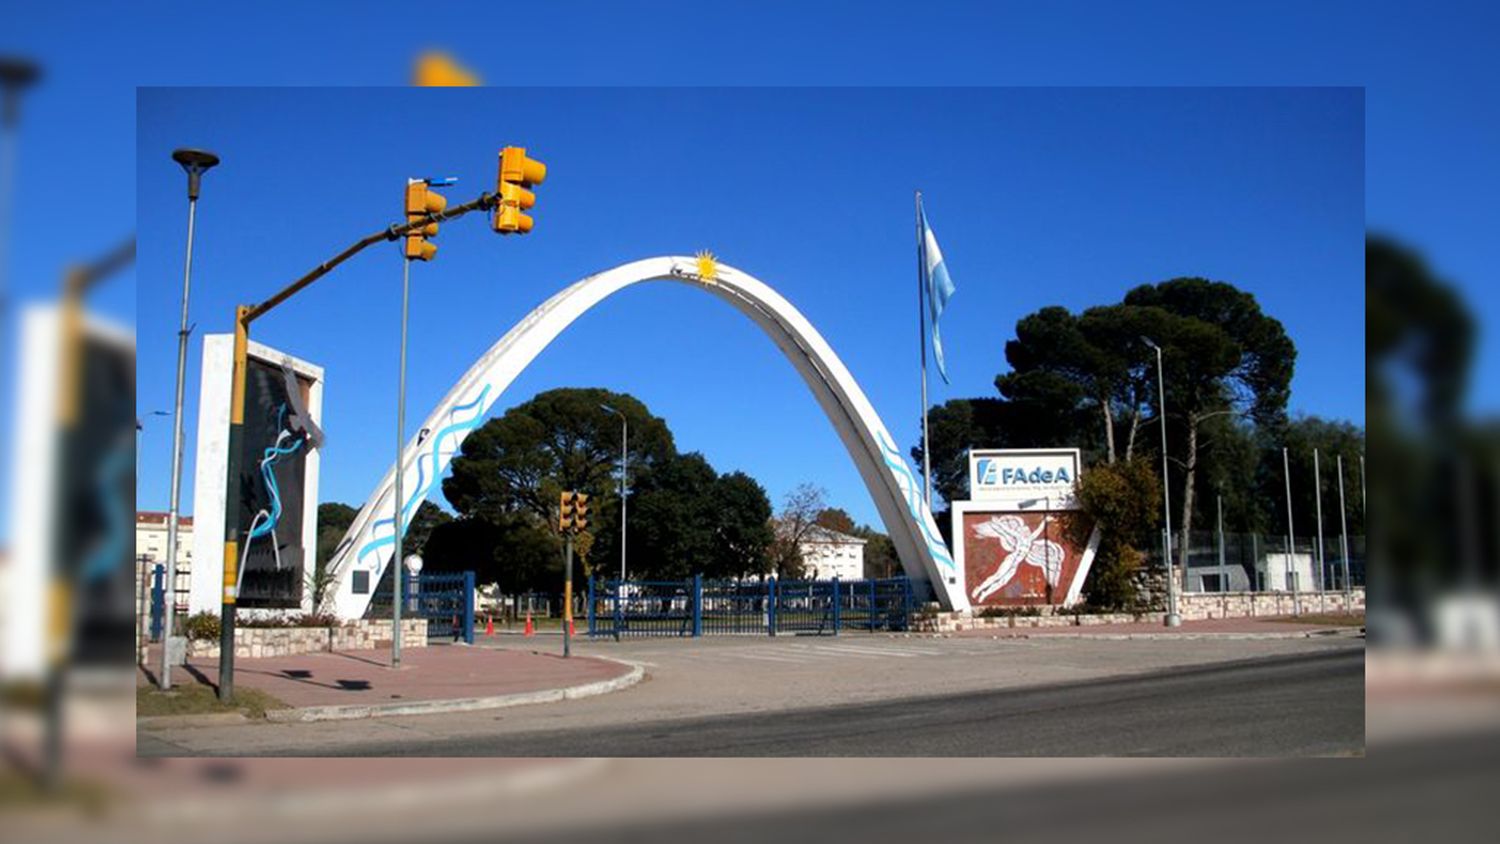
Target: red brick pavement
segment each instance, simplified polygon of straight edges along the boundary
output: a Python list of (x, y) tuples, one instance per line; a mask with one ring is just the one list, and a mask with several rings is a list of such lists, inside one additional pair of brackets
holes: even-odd
[[(560, 655), (529, 650), (442, 646), (404, 649), (400, 669), (391, 668), (389, 650), (318, 653), (283, 657), (235, 660), (235, 687), (250, 687), (267, 693), (294, 707), (337, 705), (366, 705), (497, 696), (567, 687), (614, 678), (630, 672), (629, 665), (579, 655), (564, 660)], [(173, 671), (174, 682), (217, 685), (218, 660), (195, 659)], [(139, 685), (155, 681), (144, 668), (136, 673)]]

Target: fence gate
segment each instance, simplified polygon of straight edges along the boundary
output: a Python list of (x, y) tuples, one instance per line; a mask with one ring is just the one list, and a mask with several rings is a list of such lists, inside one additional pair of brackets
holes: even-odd
[[(474, 598), (475, 572), (416, 574), (403, 570), (403, 617), (427, 619), (428, 640), (461, 640), (472, 645), (474, 641)], [(390, 618), (393, 595), (387, 588), (373, 595), (367, 617)]]
[(166, 602), (164, 582), (165, 572), (163, 564), (156, 564), (151, 573), (149, 641), (154, 642), (161, 641), (165, 617), (165, 608)]
[(909, 630), (912, 601), (910, 581), (906, 577), (856, 581), (824, 580), (706, 581), (697, 576), (682, 581), (647, 581), (589, 580), (587, 606), (589, 636), (690, 636), (748, 634), (836, 635), (842, 627), (870, 630)]

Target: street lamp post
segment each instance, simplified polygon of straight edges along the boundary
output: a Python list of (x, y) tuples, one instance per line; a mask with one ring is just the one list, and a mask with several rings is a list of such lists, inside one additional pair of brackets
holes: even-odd
[(622, 422), (622, 442), (620, 492), (621, 521), (620, 532), (620, 579), (622, 586), (626, 578), (627, 540), (627, 501), (628, 437), (628, 421), (626, 416), (620, 411), (606, 404), (600, 404), (601, 408), (620, 417)]
[(3, 310), (8, 292), (9, 247), (11, 224), (10, 211), (15, 182), (15, 167), (20, 117), (21, 93), (36, 83), (40, 76), (40, 68), (33, 62), (17, 56), (0, 56), (0, 310)]
[(402, 479), (403, 471), (405, 390), (406, 386), (406, 363), (410, 268), (412, 260), (403, 256), (403, 273), (401, 303), (398, 393), (396, 420), (396, 458), (394, 471), (393, 508), (394, 544), (390, 567), (393, 573), (393, 621), (391, 663), (393, 668), (399, 668), (401, 664), (403, 581), (400, 561), (403, 548)]
[(1294, 529), (1290, 482), (1288, 449), (1283, 447), (1284, 478), (1285, 480), (1287, 511), (1288, 516), (1285, 573), (1292, 592), (1294, 615), (1301, 615), (1300, 592), (1294, 560)]
[(185, 370), (189, 334), (189, 300), (196, 204), (200, 191), (202, 174), (220, 162), (216, 154), (204, 150), (181, 148), (172, 152), (172, 159), (184, 169), (188, 178), (187, 191), (189, 208), (178, 345), (173, 422), (169, 511), (167, 523), (166, 576), (164, 583), (164, 623), (161, 649), (160, 686), (164, 691), (171, 688), (171, 646), (176, 625), (176, 592), (180, 489), (183, 440), (183, 413)]
[(1162, 352), (1161, 347), (1149, 338), (1142, 336), (1141, 340), (1156, 353), (1158, 380), (1159, 412), (1161, 430), (1163, 471), (1162, 476), (1162, 488), (1164, 504), (1164, 555), (1167, 569), (1168, 589), (1168, 611), (1163, 623), (1168, 627), (1178, 627), (1182, 623), (1178, 609), (1177, 588), (1171, 556), (1171, 528), (1165, 400)]

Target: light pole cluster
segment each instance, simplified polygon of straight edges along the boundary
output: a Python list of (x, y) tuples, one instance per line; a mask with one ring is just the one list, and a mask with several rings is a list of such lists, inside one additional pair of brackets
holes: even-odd
[[(1162, 487), (1164, 514), (1163, 548), (1168, 582), (1168, 609), (1165, 619), (1166, 626), (1175, 627), (1182, 623), (1178, 607), (1178, 590), (1171, 553), (1171, 517), (1168, 475), (1169, 464), (1167, 446), (1165, 397), (1162, 347), (1143, 335), (1140, 340), (1156, 353), (1159, 414), (1162, 432)], [(1298, 580), (1294, 559), (1294, 532), (1289, 451), (1286, 446), (1282, 449), (1287, 517), (1286, 552), (1284, 558), (1284, 572), (1287, 586), (1293, 594), (1294, 613), (1301, 614), (1300, 597), (1301, 585)], [(1320, 452), (1315, 448), (1313, 452), (1317, 531), (1317, 548), (1313, 559), (1317, 568), (1314, 579), (1318, 593), (1324, 592), (1326, 575), (1321, 499)], [(1343, 461), (1341, 454), (1337, 456), (1341, 535), (1341, 559), (1343, 590), (1347, 600), (1352, 591), (1349, 568), (1346, 509), (1344, 499)], [(1218, 553), (1220, 570), (1224, 568), (1224, 545), (1222, 495), (1218, 502)], [(1363, 469), (1364, 459), (1361, 455), (1360, 460)], [(1183, 560), (1186, 566), (1186, 547)]]

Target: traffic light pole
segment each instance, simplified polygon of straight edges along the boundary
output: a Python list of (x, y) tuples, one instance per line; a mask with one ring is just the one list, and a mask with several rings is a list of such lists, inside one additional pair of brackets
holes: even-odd
[(564, 593), (563, 626), (564, 658), (570, 658), (571, 638), (572, 602), (573, 539), (573, 533), (570, 529), (566, 534), (565, 547), (565, 586)]
[(84, 329), (83, 298), (98, 282), (135, 259), (134, 238), (98, 262), (69, 270), (65, 277), (59, 312), (59, 373), (57, 381), (56, 438), (53, 475), (56, 479), (49, 522), (52, 561), (48, 572), (45, 651), (45, 714), (42, 739), (43, 785), (50, 793), (61, 785), (63, 758), (63, 703), (74, 635), (80, 610), (76, 595), (82, 577), (63, 560), (71, 556), (68, 540), (76, 523), (62, 514), (69, 511), (67, 480), (75, 476), (82, 451), (80, 443), (82, 422)]
[[(221, 607), (219, 698), (224, 703), (232, 700), (237, 586), (240, 561), (240, 483), (248, 341), (250, 324), (355, 255), (376, 243), (396, 241), (408, 232), (431, 223), (454, 219), (474, 210), (487, 210), (494, 207), (496, 199), (494, 194), (482, 193), (478, 198), (422, 220), (396, 224), (362, 238), (261, 303), (253, 306), (237, 306), (234, 318), (234, 352), (232, 360), (232, 388), (225, 504), (225, 525), (223, 553), (223, 600)], [(398, 567), (401, 562), (393, 555), (393, 560)]]
[(393, 595), (392, 668), (399, 668), (401, 664), (403, 581), (402, 561), (403, 535), (402, 477), (403, 473), (404, 418), (406, 380), (406, 360), (410, 270), (412, 262), (411, 258), (403, 258), (403, 272), (401, 302), (399, 365), (396, 435), (396, 457), (394, 473), (393, 505), (394, 547), (390, 565), (393, 571)]

